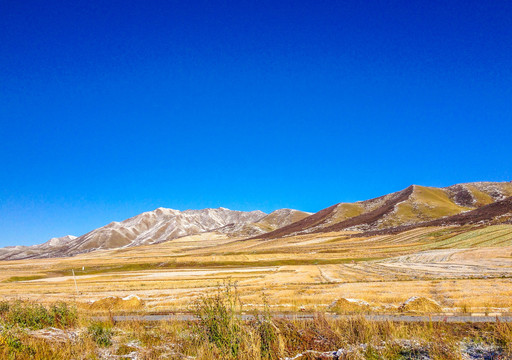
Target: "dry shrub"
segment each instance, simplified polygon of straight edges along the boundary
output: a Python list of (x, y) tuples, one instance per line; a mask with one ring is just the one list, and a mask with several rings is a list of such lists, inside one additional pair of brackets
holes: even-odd
[(370, 321), (362, 316), (359, 316), (341, 320), (337, 324), (337, 331), (345, 343), (352, 344), (367, 344), (378, 340), (378, 341), (391, 339), (397, 334), (397, 325), (390, 321)]
[(494, 331), (494, 338), (497, 345), (504, 349), (507, 355), (512, 355), (512, 323), (505, 323), (497, 321)]
[(428, 344), (428, 353), (432, 360), (459, 360), (463, 359), (462, 356), (460, 347), (458, 342), (452, 341), (448, 338), (444, 338), (439, 336)]

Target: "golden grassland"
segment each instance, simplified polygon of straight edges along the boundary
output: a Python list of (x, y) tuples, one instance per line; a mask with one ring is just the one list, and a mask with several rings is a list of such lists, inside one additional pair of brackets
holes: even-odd
[[(70, 258), (40, 259), (0, 262), (0, 299), (26, 299), (47, 303), (59, 300), (72, 301), (87, 309), (90, 302), (112, 296), (123, 297), (135, 295), (143, 299), (144, 311), (187, 311), (195, 299), (209, 292), (226, 279), (237, 282), (241, 299), (246, 305), (246, 309), (262, 309), (263, 293), (271, 311), (327, 311), (331, 303), (340, 298), (358, 299), (368, 302), (372, 312), (394, 312), (406, 300), (413, 296), (422, 296), (437, 301), (445, 312), (508, 312), (512, 307), (512, 225), (497, 225), (485, 227), (420, 228), (394, 235), (383, 235), (366, 238), (351, 232), (312, 234), (269, 240), (233, 240), (217, 234), (206, 234), (178, 239), (154, 245), (107, 251), (99, 251)], [(72, 274), (71, 269), (75, 270), (78, 294)]]
[(213, 297), (199, 301), (196, 311), (200, 321), (163, 321), (150, 323), (137, 320), (118, 323), (111, 321), (100, 321), (85, 317), (81, 317), (69, 323), (43, 328), (23, 323), (8, 327), (1, 325), (9, 323), (9, 318), (0, 323), (0, 358), (21, 360), (74, 359), (136, 359), (145, 360), (168, 359), (196, 359), (200, 360), (235, 359), (245, 360), (264, 359), (295, 359), (299, 360), (324, 359), (386, 359), (391, 360), (410, 359), (455, 360), (466, 359), (465, 355), (479, 353), (483, 358), (508, 359), (512, 354), (512, 325), (504, 323), (472, 324), (422, 323), (372, 322), (360, 317), (332, 320), (318, 313), (313, 320), (301, 321), (272, 319), (263, 313), (259, 319), (244, 322), (236, 316), (237, 310), (230, 301)]
[(243, 309), (237, 288), (228, 282), (209, 295), (199, 297), (192, 307), (197, 320), (185, 321), (178, 320), (150, 322), (138, 320), (116, 322), (115, 318), (97, 319), (84, 312), (77, 313), (76, 308), (63, 303), (46, 306), (31, 302), (0, 302), (0, 359), (32, 360), (55, 359), (195, 359), (201, 360), (230, 359), (336, 360), (377, 359), (399, 360), (412, 359), (452, 360), (473, 359), (509, 359), (512, 354), (512, 324), (498, 322), (481, 324), (433, 322), (413, 322), (370, 321), (361, 316), (332, 319), (318, 312), (312, 320), (274, 319), (267, 307), (250, 320), (244, 320), (239, 316)]

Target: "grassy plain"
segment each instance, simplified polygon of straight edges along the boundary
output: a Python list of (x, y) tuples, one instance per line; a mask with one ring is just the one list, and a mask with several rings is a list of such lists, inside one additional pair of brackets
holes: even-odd
[[(509, 312), (512, 307), (512, 225), (500, 225), (484, 227), (420, 228), (393, 235), (383, 235), (366, 238), (352, 232), (312, 234), (269, 240), (233, 240), (217, 234), (206, 234), (177, 239), (155, 245), (89, 253), (71, 258), (39, 259), (0, 262), (0, 299), (12, 300), (20, 298), (45, 303), (60, 301), (75, 302), (81, 310), (93, 311), (89, 303), (112, 296), (123, 297), (135, 295), (143, 300), (143, 312), (188, 311), (196, 298), (212, 291), (227, 278), (237, 283), (241, 299), (247, 310), (263, 308), (263, 296), (271, 311), (328, 311), (331, 303), (340, 298), (357, 299), (368, 302), (372, 312), (395, 312), (402, 303), (412, 296), (423, 296), (437, 301), (445, 312)], [(72, 273), (73, 268), (76, 275), (77, 293)]]

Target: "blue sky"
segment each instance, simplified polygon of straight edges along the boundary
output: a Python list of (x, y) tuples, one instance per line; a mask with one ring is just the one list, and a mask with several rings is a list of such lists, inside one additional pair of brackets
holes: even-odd
[(338, 202), (362, 200), (399, 190), (413, 183), (434, 186), (481, 180), (500, 181), (511, 180), (512, 82), (512, 1), (253, 1), (27, 1), (0, 1), (0, 246), (41, 243), (54, 236), (80, 235), (95, 228), (160, 206), (178, 209), (224, 207), (240, 210), (294, 208), (314, 212)]

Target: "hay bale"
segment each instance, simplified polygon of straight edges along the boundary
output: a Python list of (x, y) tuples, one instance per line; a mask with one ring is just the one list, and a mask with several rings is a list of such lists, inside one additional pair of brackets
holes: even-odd
[(97, 310), (136, 310), (140, 309), (144, 306), (144, 302), (136, 295), (130, 295), (130, 296), (123, 298), (115, 296), (101, 299), (93, 302), (89, 305), (90, 309)]
[(356, 299), (339, 298), (327, 307), (331, 311), (342, 314), (349, 314), (360, 313), (365, 312), (370, 310), (370, 304), (367, 302), (362, 300)]
[(441, 306), (435, 301), (431, 299), (425, 297), (421, 297), (413, 296), (407, 300), (399, 307), (399, 311), (404, 312), (427, 313), (438, 313), (442, 312)]

